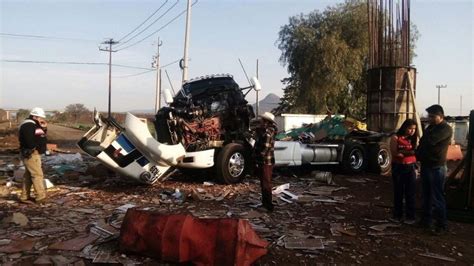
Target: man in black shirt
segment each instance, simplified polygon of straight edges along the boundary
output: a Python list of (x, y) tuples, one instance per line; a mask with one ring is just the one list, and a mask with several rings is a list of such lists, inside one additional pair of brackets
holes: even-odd
[(453, 134), (452, 128), (448, 125), (444, 119), (444, 109), (439, 105), (433, 105), (426, 109), (429, 119), (429, 126), (425, 129), (416, 154), (417, 160), (421, 162), (421, 173), (423, 196), (423, 217), (421, 221), (421, 225), (427, 228), (431, 228), (432, 218), (435, 218), (436, 222), (435, 233), (441, 233), (447, 231), (446, 203), (444, 193), (444, 185), (447, 168), (446, 163), (447, 150)]
[(31, 198), (30, 195), (30, 191), (32, 186), (34, 187), (36, 194), (36, 202), (39, 203), (46, 201), (46, 191), (44, 185), (44, 178), (41, 163), (41, 154), (45, 153), (46, 149), (46, 141), (47, 124), (45, 119), (46, 117), (44, 110), (41, 108), (33, 108), (29, 117), (22, 122), (19, 129), (20, 153), (23, 162), (25, 166), (25, 173), (23, 177), (22, 194), (21, 192), (20, 201), (23, 202), (28, 203)]

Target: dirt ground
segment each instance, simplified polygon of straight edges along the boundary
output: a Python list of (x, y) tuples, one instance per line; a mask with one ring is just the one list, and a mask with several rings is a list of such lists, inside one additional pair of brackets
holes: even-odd
[[(210, 180), (205, 176), (187, 177), (177, 172), (166, 181), (150, 186), (138, 186), (121, 177), (116, 176), (90, 158), (83, 156), (79, 159), (71, 155), (55, 154), (44, 159), (45, 176), (55, 185), (48, 190), (50, 200), (44, 205), (19, 204), (16, 200), (19, 191), (14, 182), (12, 187), (6, 188), (5, 183), (10, 180), (8, 170), (0, 176), (0, 186), (8, 191), (0, 199), (0, 265), (29, 265), (46, 261), (45, 265), (109, 263), (161, 265), (165, 263), (145, 257), (121, 254), (118, 250), (116, 238), (98, 240), (77, 251), (56, 250), (52, 247), (59, 242), (75, 238), (88, 232), (91, 223), (101, 221), (117, 221), (117, 207), (129, 204), (169, 214), (188, 213), (200, 218), (223, 218), (227, 217), (248, 219), (259, 236), (269, 242), (268, 253), (257, 261), (255, 265), (289, 265), (350, 264), (384, 265), (417, 264), (425, 265), (442, 264), (470, 265), (474, 264), (474, 225), (450, 221), (448, 235), (436, 236), (414, 226), (392, 224), (388, 221), (391, 211), (391, 177), (368, 174), (346, 175), (339, 173), (337, 168), (322, 169), (312, 168), (292, 168), (280, 169), (274, 173), (274, 186), (290, 183), (289, 191), (301, 198), (288, 203), (276, 197), (277, 206), (272, 214), (255, 209), (251, 206), (259, 202), (259, 182), (251, 177), (236, 185), (222, 185), (205, 182)], [(62, 143), (59, 148), (73, 148), (75, 141), (84, 133), (51, 127), (49, 133), (54, 142)], [(4, 143), (7, 136), (10, 140), (14, 131), (3, 133), (0, 137), (0, 167), (11, 164), (16, 155), (14, 143)], [(332, 170), (335, 183), (330, 185), (316, 181), (313, 176), (315, 170)], [(288, 242), (293, 239), (319, 244), (301, 249), (291, 249)], [(185, 197), (172, 196), (176, 189), (180, 190)], [(53, 131), (68, 138), (55, 138)], [(16, 243), (19, 249), (7, 249)], [(69, 131), (65, 135), (60, 130)]]

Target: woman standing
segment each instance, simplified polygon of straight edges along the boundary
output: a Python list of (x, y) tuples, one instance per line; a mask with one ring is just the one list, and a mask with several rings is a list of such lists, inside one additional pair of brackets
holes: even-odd
[(403, 218), (403, 201), (405, 198), (405, 218), (404, 223), (409, 224), (415, 224), (415, 204), (416, 182), (416, 163), (415, 150), (417, 141), (416, 134), (417, 126), (415, 121), (411, 119), (407, 119), (396, 133), (392, 136), (390, 145), (392, 156), (392, 171), (394, 200), (394, 204), (392, 221), (401, 222)]

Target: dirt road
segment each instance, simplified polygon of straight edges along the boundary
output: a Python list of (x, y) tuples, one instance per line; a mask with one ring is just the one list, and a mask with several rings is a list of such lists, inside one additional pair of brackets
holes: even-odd
[(85, 132), (80, 130), (63, 126), (52, 124), (48, 124), (48, 142), (51, 143), (57, 144), (60, 149), (64, 149), (78, 151), (78, 149), (76, 146), (77, 141), (83, 136)]

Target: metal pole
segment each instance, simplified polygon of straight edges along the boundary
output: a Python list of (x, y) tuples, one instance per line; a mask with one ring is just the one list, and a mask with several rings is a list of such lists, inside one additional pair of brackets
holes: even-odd
[(160, 66), (160, 46), (163, 44), (160, 41), (159, 36), (158, 38), (157, 49), (156, 62), (155, 60), (156, 66), (156, 83), (155, 94), (156, 92), (155, 101), (155, 115), (161, 107), (161, 90), (160, 92), (161, 85)]
[(189, 35), (191, 24), (191, 1), (187, 0), (187, 5), (186, 22), (185, 39), (184, 50), (183, 63), (182, 82), (183, 84), (188, 78), (188, 53), (189, 39)]
[(438, 105), (440, 105), (440, 90), (441, 88), (445, 88), (448, 86), (446, 85), (436, 85), (436, 88), (438, 88)]
[(108, 117), (111, 117), (111, 76), (112, 58), (112, 41), (110, 41), (109, 44), (109, 79), (108, 96)]
[[(256, 116), (260, 115), (259, 114), (259, 91), (256, 90)], [(259, 77), (259, 61), (257, 58), (256, 65), (256, 76), (258, 80)]]
[(103, 49), (99, 48), (100, 51), (108, 51), (109, 53), (109, 77), (108, 96), (108, 117), (111, 117), (111, 77), (112, 59), (112, 52), (116, 52), (112, 50), (112, 45), (116, 44), (119, 42), (115, 42), (113, 39), (109, 39), (109, 40), (104, 42), (103, 44), (107, 44), (109, 45), (108, 49)]
[(460, 116), (462, 116), (462, 95), (460, 95)]

